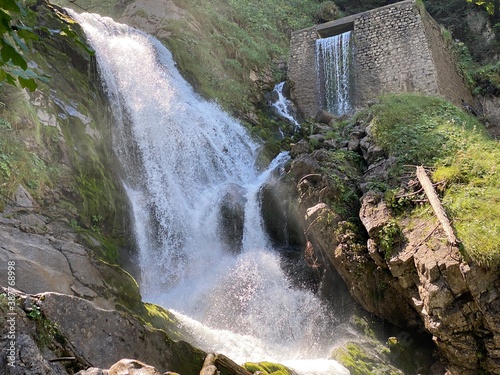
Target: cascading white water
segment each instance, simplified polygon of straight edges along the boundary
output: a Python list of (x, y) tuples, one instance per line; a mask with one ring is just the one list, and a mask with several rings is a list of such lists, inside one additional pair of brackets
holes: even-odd
[(316, 55), (318, 78), (319, 83), (321, 87), (320, 94), (324, 99), (326, 103), (326, 110), (338, 116), (348, 113), (351, 109), (350, 86), (350, 66), (352, 57), (351, 40), (351, 30), (341, 34), (326, 38), (321, 38), (316, 40)]
[[(122, 164), (125, 175), (123, 180), (132, 205), (136, 239), (140, 254), (141, 291), (145, 299), (174, 310), (194, 338), (195, 344), (208, 351), (222, 352), (237, 362), (269, 360), (280, 361), (307, 359), (311, 362), (290, 362), (290, 366), (304, 373), (306, 367), (315, 373), (348, 374), (347, 370), (334, 361), (325, 359), (334, 343), (333, 318), (314, 294), (291, 286), (280, 266), (280, 258), (272, 248), (263, 228), (258, 193), (262, 184), (270, 178), (272, 172), (289, 157), (281, 153), (263, 173), (254, 167), (259, 145), (250, 139), (242, 125), (223, 112), (214, 104), (201, 99), (178, 73), (170, 53), (155, 39), (137, 30), (91, 14), (70, 13), (81, 24), (96, 53), (100, 73), (111, 102), (116, 122), (113, 135), (114, 148)], [(245, 210), (241, 248), (228, 251), (221, 238), (220, 207), (228, 192), (240, 191)]]
[(271, 104), (272, 106), (280, 116), (286, 119), (291, 122), (294, 126), (294, 130), (298, 130), (301, 126), (293, 114), (291, 108), (292, 104), (289, 99), (286, 98), (283, 92), (285, 82), (281, 82), (274, 86), (273, 92), (275, 93), (276, 100)]

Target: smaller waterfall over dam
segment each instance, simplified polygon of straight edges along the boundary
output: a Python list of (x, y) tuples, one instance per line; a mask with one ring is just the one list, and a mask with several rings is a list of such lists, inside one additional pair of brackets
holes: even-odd
[[(290, 49), (290, 57), (288, 63), (288, 79), (291, 89), (290, 96), (305, 119), (315, 117), (320, 110), (327, 110), (338, 115), (342, 110), (340, 103), (349, 103), (352, 108), (363, 108), (381, 94), (411, 92), (442, 96), (460, 106), (462, 100), (473, 100), (470, 91), (457, 68), (450, 46), (431, 17), (417, 0), (406, 0), (293, 32), (291, 36)], [(323, 63), (331, 59), (341, 61), (350, 61), (351, 79), (349, 98), (333, 98), (328, 105), (324, 99), (325, 92), (332, 93), (332, 89), (345, 95), (347, 91), (334, 87), (343, 84), (344, 80), (333, 80), (323, 76)], [(348, 43), (351, 48), (350, 55), (336, 56), (330, 52), (335, 44), (342, 45)], [(323, 85), (317, 84), (319, 76)], [(318, 45), (325, 47), (318, 50)], [(346, 67), (342, 64), (339, 68)]]
[(348, 113), (352, 109), (351, 98), (351, 73), (352, 51), (351, 30), (344, 33), (326, 38), (316, 39), (316, 57), (320, 100), (326, 110), (338, 116)]

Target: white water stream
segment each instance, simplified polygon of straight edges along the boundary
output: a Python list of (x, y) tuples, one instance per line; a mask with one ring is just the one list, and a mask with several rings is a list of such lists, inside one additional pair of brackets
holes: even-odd
[(351, 109), (350, 86), (350, 67), (352, 56), (351, 43), (351, 30), (341, 34), (326, 38), (321, 38), (316, 40), (316, 55), (318, 78), (319, 83), (321, 86), (320, 95), (324, 96), (326, 106), (326, 110), (338, 116), (348, 113)]
[(273, 92), (275, 93), (276, 99), (271, 105), (275, 108), (276, 112), (282, 117), (286, 119), (291, 122), (294, 126), (294, 130), (297, 131), (300, 127), (299, 123), (293, 114), (292, 107), (292, 103), (289, 99), (284, 96), (283, 89), (286, 82), (280, 82), (274, 87)]
[[(263, 228), (258, 193), (261, 186), (289, 156), (280, 154), (266, 171), (258, 171), (254, 166), (259, 146), (248, 135), (244, 127), (221, 110), (218, 106), (199, 97), (176, 70), (171, 54), (156, 39), (132, 28), (92, 14), (72, 14), (82, 26), (95, 51), (100, 73), (111, 102), (115, 119), (113, 145), (125, 171), (124, 182), (131, 202), (141, 271), (141, 291), (144, 299), (173, 310), (195, 339), (194, 344), (205, 350), (223, 353), (237, 362), (270, 360), (284, 363), (304, 374), (349, 374), (347, 370), (334, 361), (326, 359), (336, 340), (334, 329), (335, 319), (311, 291), (292, 287), (281, 268), (279, 255), (272, 247)], [(242, 248), (229, 251), (221, 239), (220, 206), (227, 192), (243, 191), (241, 199), (245, 206)]]

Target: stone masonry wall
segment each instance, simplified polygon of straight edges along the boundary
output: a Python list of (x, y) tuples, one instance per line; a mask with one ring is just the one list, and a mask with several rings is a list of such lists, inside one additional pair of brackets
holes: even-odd
[(293, 33), (291, 37), (291, 54), (289, 59), (288, 72), (288, 77), (296, 77), (296, 79), (291, 81), (291, 98), (297, 105), (302, 114), (308, 117), (315, 116), (320, 106), (317, 79), (315, 41), (319, 38), (315, 28), (309, 28)]
[(360, 15), (354, 22), (355, 52), (354, 74), (357, 94), (354, 100), (356, 106), (360, 106), (379, 95), (385, 93), (418, 92), (430, 95), (438, 95), (437, 73), (427, 41), (424, 26), (418, 10), (413, 1), (406, 1), (381, 8), (377, 11), (368, 12)]
[(314, 117), (321, 108), (318, 96), (315, 47), (315, 40), (324, 35), (335, 35), (335, 29), (345, 31), (347, 25), (352, 27), (354, 42), (354, 87), (352, 91), (353, 105), (357, 108), (363, 107), (380, 94), (389, 93), (415, 92), (444, 97), (458, 105), (462, 104), (461, 99), (471, 102), (471, 96), (462, 78), (458, 73), (452, 52), (446, 45), (438, 25), (415, 0), (407, 0), (338, 20), (299, 31), (292, 35), (288, 75), (292, 89), (292, 98), (305, 117)]
[(427, 12), (423, 11), (421, 17), (425, 27), (425, 31), (427, 39), (431, 52), (433, 62), (436, 67), (438, 88), (440, 94), (457, 105), (461, 105), (462, 99), (469, 103), (473, 104), (474, 100), (467, 86), (463, 77), (456, 68), (456, 59), (453, 53), (450, 52), (450, 44), (446, 43), (442, 35), (441, 28), (437, 23)]

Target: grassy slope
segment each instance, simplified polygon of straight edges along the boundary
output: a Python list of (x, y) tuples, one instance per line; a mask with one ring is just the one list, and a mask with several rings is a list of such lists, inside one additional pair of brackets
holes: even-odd
[(396, 175), (401, 175), (405, 170), (404, 165), (424, 165), (433, 169), (433, 181), (440, 182), (443, 202), (459, 238), (462, 242), (464, 253), (477, 263), (487, 266), (495, 266), (500, 264), (500, 169), (498, 165), (500, 158), (500, 142), (491, 138), (485, 130), (483, 124), (451, 104), (441, 99), (410, 94), (405, 95), (391, 95), (383, 97), (380, 102), (367, 111), (372, 118), (371, 122), (375, 139), (383, 148), (389, 156), (395, 156), (398, 161), (398, 168), (392, 172)]

